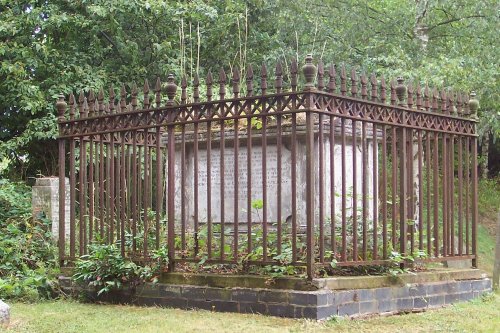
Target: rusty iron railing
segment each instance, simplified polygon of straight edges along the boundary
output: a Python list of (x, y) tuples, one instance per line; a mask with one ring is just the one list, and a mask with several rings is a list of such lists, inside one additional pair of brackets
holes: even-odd
[[(122, 86), (118, 102), (112, 87), (105, 102), (104, 92), (69, 97), (69, 109), (62, 95), (57, 103), (59, 118), (60, 178), (70, 177), (69, 196), (62, 180), (59, 192), (60, 201), (69, 205), (69, 218), (64, 205), (60, 205), (59, 250), (61, 265), (70, 265), (77, 257), (86, 253), (88, 245), (95, 242), (118, 243), (123, 254), (137, 260), (148, 260), (154, 250), (166, 247), (172, 271), (178, 263), (192, 262), (291, 265), (307, 267), (307, 277), (312, 278), (317, 268), (332, 265), (385, 264), (395, 251), (407, 255), (427, 254), (427, 261), (463, 259), (477, 260), (477, 137), (475, 132), (477, 101), (461, 93), (405, 85), (401, 78), (387, 86), (384, 80), (357, 74), (353, 68), (349, 80), (343, 65), (338, 76), (334, 64), (325, 71), (322, 61), (316, 67), (309, 55), (302, 70), (305, 83), (300, 89), (298, 64), (294, 60), (285, 72), (280, 63), (276, 65), (273, 88), (268, 88), (268, 71), (263, 65), (258, 79), (249, 65), (243, 72), (234, 67), (231, 80), (232, 97), (226, 93), (227, 76), (221, 69), (217, 83), (219, 98), (213, 101), (213, 79), (210, 72), (201, 86), (199, 76), (194, 76), (189, 98), (187, 79), (182, 77), (180, 96), (172, 74), (163, 85), (158, 78), (153, 92), (146, 81), (141, 95), (134, 84), (130, 93)], [(240, 82), (244, 82), (244, 97), (240, 92)], [(64, 229), (69, 219), (69, 230)]]

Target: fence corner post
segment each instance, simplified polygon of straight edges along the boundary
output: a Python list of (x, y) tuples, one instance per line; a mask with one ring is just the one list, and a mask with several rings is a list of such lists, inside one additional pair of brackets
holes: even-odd
[(61, 268), (64, 264), (65, 250), (65, 139), (61, 138), (62, 132), (62, 126), (61, 122), (65, 120), (65, 112), (67, 107), (67, 103), (65, 101), (64, 95), (60, 94), (57, 102), (56, 103), (56, 107), (58, 115), (59, 135), (58, 139), (59, 161), (59, 209), (59, 235), (58, 239), (59, 261)]
[(313, 93), (316, 89), (314, 84), (314, 80), (316, 76), (317, 70), (316, 66), (312, 63), (312, 55), (308, 54), (306, 57), (306, 62), (302, 69), (306, 82), (303, 90), (306, 95), (305, 97), (306, 117), (306, 214), (307, 260), (307, 276), (310, 281), (314, 278), (314, 252), (314, 203), (315, 199), (314, 184), (314, 114), (311, 110), (313, 107)]
[[(472, 260), (472, 265), (474, 268), (478, 268), (477, 247), (477, 234), (478, 212), (478, 163), (477, 159), (478, 155), (478, 143), (477, 126), (474, 122), (474, 136), (472, 140), (472, 209), (472, 254), (474, 257)], [(468, 103), (470, 112), (471, 113), (470, 118), (477, 122), (478, 120), (477, 111), (479, 107), (479, 101), (475, 98), (476, 94), (473, 90), (470, 95), (470, 99)]]
[[(167, 159), (168, 163), (167, 176), (167, 187), (168, 191), (167, 202), (167, 237), (168, 235), (167, 244), (169, 261), (168, 266), (168, 271), (174, 271), (175, 267), (175, 189), (175, 122), (175, 110), (171, 108), (168, 112), (167, 139)], [(171, 107), (175, 105), (174, 99), (177, 91), (177, 86), (175, 83), (173, 74), (169, 74), (167, 80), (166, 93), (168, 98), (167, 105)]]
[[(407, 113), (402, 110), (402, 126), (399, 130), (399, 159), (400, 181), (399, 188), (400, 200), (400, 253), (404, 256), (406, 255), (407, 231), (407, 220), (408, 216), (407, 199), (407, 176), (408, 178), (406, 162), (407, 164), (407, 142), (406, 121)], [(399, 102), (398, 105), (406, 109), (407, 105), (405, 99), (407, 91), (407, 87), (405, 86), (403, 77), (397, 77), (397, 85), (395, 88), (397, 97)], [(401, 263), (401, 268), (404, 268), (405, 262)]]

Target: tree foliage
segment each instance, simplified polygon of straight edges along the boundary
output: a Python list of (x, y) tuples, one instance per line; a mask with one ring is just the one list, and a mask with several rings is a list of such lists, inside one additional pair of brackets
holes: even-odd
[(433, 85), (454, 87), (463, 91), (477, 90), (481, 104), (480, 134), (492, 133), (497, 138), (500, 134), (500, 125), (497, 41), (499, 3), (493, 0), (420, 0), (408, 1), (386, 0), (367, 1), (355, 0), (314, 0), (310, 1), (288, 0), (177, 1), (139, 0), (77, 0), (12, 1), (0, 0), (0, 129), (0, 160), (8, 158), (11, 175), (27, 176), (56, 174), (55, 139), (57, 132), (54, 104), (57, 94), (98, 88), (111, 83), (141, 81), (159, 75), (163, 77), (169, 72), (191, 76), (198, 70), (202, 76), (210, 69), (217, 70), (219, 66), (243, 68), (247, 63), (273, 62), (279, 58), (286, 62), (295, 56), (301, 61), (308, 52), (328, 62), (345, 63), (387, 77), (402, 75), (409, 80), (426, 81)]

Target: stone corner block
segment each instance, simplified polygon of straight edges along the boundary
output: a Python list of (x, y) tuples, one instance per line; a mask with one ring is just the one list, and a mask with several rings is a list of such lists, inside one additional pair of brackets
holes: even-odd
[(312, 306), (310, 305), (319, 306), (323, 306), (329, 304), (329, 299), (333, 298), (333, 293), (328, 291), (312, 292), (300, 292), (294, 291), (289, 293), (289, 303), (294, 305), (307, 306)]

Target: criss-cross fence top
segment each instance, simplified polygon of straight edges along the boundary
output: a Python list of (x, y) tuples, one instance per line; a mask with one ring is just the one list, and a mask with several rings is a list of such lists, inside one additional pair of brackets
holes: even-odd
[[(272, 72), (263, 64), (258, 77), (250, 64), (243, 71), (233, 66), (230, 76), (221, 68), (216, 79), (210, 71), (203, 81), (195, 73), (190, 86), (185, 76), (180, 78), (180, 88), (171, 74), (163, 84), (159, 77), (152, 90), (147, 79), (141, 92), (134, 83), (129, 93), (122, 84), (118, 97), (114, 89), (69, 95), (68, 104), (61, 95), (57, 103), (59, 125), (60, 171), (60, 202), (69, 204), (69, 211), (61, 204), (59, 217), (60, 259), (62, 264), (71, 264), (77, 256), (87, 253), (88, 245), (98, 241), (117, 242), (123, 253), (137, 260), (149, 260), (152, 251), (167, 247), (171, 271), (179, 263), (198, 261), (232, 264), (242, 261), (252, 264), (306, 266), (309, 278), (320, 267), (382, 263), (389, 261), (392, 252), (423, 256), (428, 260), (476, 259), (477, 187), (477, 139), (475, 131), (478, 105), (475, 95), (404, 82), (401, 77), (386, 83), (385, 79), (357, 73), (354, 66), (348, 75), (345, 66), (316, 64), (309, 55), (300, 71), (295, 59), (287, 67), (278, 62)], [(70, 181), (69, 190), (63, 185), (66, 175)]]

